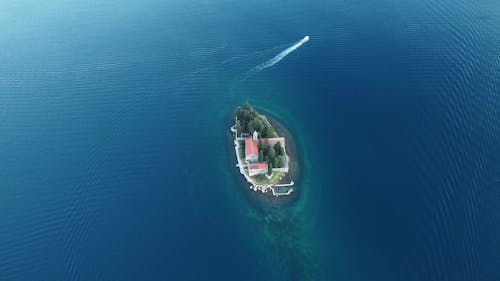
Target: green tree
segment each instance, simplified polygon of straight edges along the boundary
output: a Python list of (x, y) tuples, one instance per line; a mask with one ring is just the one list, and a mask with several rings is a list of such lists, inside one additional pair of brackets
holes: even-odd
[(262, 139), (261, 134), (259, 134), (258, 141), (258, 147), (259, 151), (262, 151), (263, 147)]
[(241, 132), (244, 133), (252, 134), (254, 130), (264, 137), (273, 137), (274, 135), (272, 130), (263, 120), (254, 109), (250, 105), (247, 101), (243, 107), (236, 107), (235, 114), (239, 121), (241, 126)]
[(270, 137), (274, 137), (274, 134), (272, 129), (270, 128), (272, 127), (266, 126), (265, 131), (264, 129), (265, 133), (265, 137), (269, 138)]
[(267, 146), (263, 147), (263, 151), (264, 159), (267, 159), (269, 150), (269, 148), (270, 147)]
[(270, 147), (268, 153), (268, 158), (269, 162), (273, 163), (275, 156), (276, 158), (276, 153), (273, 147)]
[(249, 111), (245, 110), (243, 110), (242, 119), (243, 122), (247, 123), (249, 119), (250, 115)]
[(259, 154), (258, 161), (261, 162), (265, 159), (264, 158), (263, 151), (261, 150), (259, 150)]
[(268, 174), (271, 175), (272, 173), (273, 166), (272, 163), (269, 163), (268, 166)]
[(280, 141), (278, 141), (274, 146), (274, 148), (276, 152), (277, 155), (282, 156), (284, 155), (284, 149)]
[(264, 124), (261, 118), (257, 116), (258, 117), (255, 117), (252, 121), (253, 127), (254, 125), (255, 130), (257, 130), (257, 132), (262, 133), (262, 132), (264, 128)]
[(282, 168), (283, 166), (283, 158), (279, 156), (278, 156), (274, 158), (273, 162), (273, 166), (277, 168)]
[(249, 122), (248, 127), (247, 125), (247, 130), (249, 134), (252, 134), (253, 133), (255, 129), (252, 122)]
[(242, 120), (243, 118), (243, 109), (239, 106), (238, 106), (235, 111), (235, 114), (238, 119), (238, 120)]

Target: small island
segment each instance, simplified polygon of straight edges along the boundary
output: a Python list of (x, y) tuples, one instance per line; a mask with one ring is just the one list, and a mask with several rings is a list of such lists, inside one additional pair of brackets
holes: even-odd
[(256, 111), (247, 103), (242, 107), (237, 107), (235, 111), (235, 124), (230, 128), (234, 138), (235, 151), (237, 159), (237, 166), (242, 174), (250, 185), (250, 189), (264, 193), (270, 192), (275, 196), (283, 196), (290, 195), (294, 190), (293, 188), (294, 182), (291, 180), (283, 182), (289, 172), (290, 162), (290, 158), (286, 151), (286, 142), (284, 137), (280, 137), (266, 117)]

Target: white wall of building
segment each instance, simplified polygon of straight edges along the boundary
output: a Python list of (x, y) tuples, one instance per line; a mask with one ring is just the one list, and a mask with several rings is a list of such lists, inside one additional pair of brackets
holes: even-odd
[(249, 175), (252, 176), (260, 174), (265, 174), (267, 171), (267, 169), (249, 169)]
[(258, 155), (249, 155), (245, 157), (246, 162), (249, 163), (253, 163), (258, 161)]

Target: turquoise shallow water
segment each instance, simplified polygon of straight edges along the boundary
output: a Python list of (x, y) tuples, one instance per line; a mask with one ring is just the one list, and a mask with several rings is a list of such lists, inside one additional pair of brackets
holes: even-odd
[[(3, 2), (0, 11), (0, 241), (0, 280), (499, 280), (498, 215), (500, 211), (498, 184), (500, 177), (498, 32), (500, 7), (495, 1), (343, 2), (314, 1), (307, 2), (175, 1), (145, 1), (96, 1)], [(294, 137), (300, 168), (296, 194), (284, 202), (261, 198), (250, 192), (237, 171), (228, 130), (234, 107), (246, 101), (280, 121)], [(251, 75), (247, 73), (308, 34), (311, 40), (272, 67)]]

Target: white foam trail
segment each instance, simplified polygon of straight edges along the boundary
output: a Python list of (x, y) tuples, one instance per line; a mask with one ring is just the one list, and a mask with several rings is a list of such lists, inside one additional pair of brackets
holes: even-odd
[(274, 65), (280, 61), (289, 54), (295, 50), (300, 47), (310, 39), (309, 35), (304, 37), (304, 38), (297, 42), (280, 53), (271, 59), (260, 65), (255, 67), (252, 71), (259, 71), (266, 68)]

